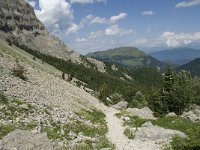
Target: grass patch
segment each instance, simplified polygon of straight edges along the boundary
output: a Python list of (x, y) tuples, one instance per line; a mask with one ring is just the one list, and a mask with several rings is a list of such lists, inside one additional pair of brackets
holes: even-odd
[(123, 117), (121, 116), (126, 116), (130, 117), (130, 112), (128, 112), (125, 110), (121, 110), (120, 113), (119, 113), (114, 114), (119, 118)]
[(8, 100), (0, 91), (0, 105), (4, 105), (3, 104), (7, 105), (8, 104)]
[(123, 123), (124, 126), (128, 126), (132, 128), (137, 127), (135, 128), (140, 127), (141, 127), (143, 123), (144, 125), (144, 123), (152, 120), (148, 119), (143, 119), (136, 116), (131, 116), (130, 112), (128, 112), (124, 110), (120, 111), (122, 112), (116, 114), (116, 115), (118, 118), (125, 117), (129, 117), (130, 120), (128, 121), (124, 121), (124, 125)]
[(175, 138), (174, 139), (171, 144), (173, 150), (199, 150), (200, 148), (200, 123), (194, 123), (190, 120), (185, 118), (177, 117), (164, 117), (153, 121), (151, 122), (155, 125), (157, 125), (165, 128), (177, 130), (185, 133), (188, 137), (188, 139), (182, 139), (177, 137)]
[(84, 119), (92, 121), (90, 122), (95, 124), (96, 123), (105, 124), (106, 122), (105, 121), (105, 117), (106, 117), (104, 113), (95, 109), (90, 110), (92, 111), (85, 110), (81, 110), (81, 111), (77, 113), (78, 115), (84, 117)]
[(15, 128), (15, 126), (13, 125), (6, 125), (0, 124), (0, 139), (1, 139), (9, 133), (12, 132)]
[[(28, 117), (28, 114), (32, 111), (37, 109), (36, 107), (30, 104), (20, 100), (10, 100), (5, 97), (3, 93), (0, 93), (0, 106), (5, 106), (0, 108), (0, 119), (7, 121), (7, 120), (11, 120), (13, 121), (12, 123), (0, 124), (0, 138), (1, 138), (6, 135), (10, 132), (14, 130), (14, 129), (31, 130), (35, 128), (38, 124), (38, 122), (33, 120), (33, 121), (29, 123), (25, 123), (20, 120), (18, 121), (20, 122), (15, 122), (15, 120), (17, 117), (22, 118), (20, 117), (24, 118)], [(20, 106), (24, 104), (25, 105), (27, 105), (27, 108), (24, 108)]]
[(49, 138), (52, 139), (57, 139), (66, 138), (70, 140), (70, 138), (69, 133), (72, 132), (78, 135), (80, 133), (81, 133), (85, 136), (91, 137), (104, 136), (107, 132), (108, 129), (107, 128), (105, 119), (105, 115), (101, 112), (94, 109), (92, 111), (82, 110), (76, 114), (83, 117), (86, 120), (90, 120), (90, 122), (98, 126), (90, 125), (88, 125), (80, 121), (73, 121), (63, 126), (64, 135), (60, 136), (61, 126), (57, 123), (51, 123), (52, 127), (50, 128), (46, 128), (45, 130), (47, 133)]
[(124, 133), (128, 138), (129, 139), (134, 139), (135, 135), (134, 136), (133, 130), (132, 132), (130, 128), (126, 128), (124, 131)]
[(115, 147), (112, 143), (111, 144), (105, 136), (102, 137), (100, 137), (97, 143), (94, 144), (96, 144), (95, 148), (99, 150), (99, 149), (108, 148), (114, 149)]
[(144, 119), (134, 116), (135, 117), (130, 117), (130, 121), (125, 121), (124, 124), (131, 127), (137, 127), (135, 128), (141, 127), (145, 122), (152, 121), (148, 119)]

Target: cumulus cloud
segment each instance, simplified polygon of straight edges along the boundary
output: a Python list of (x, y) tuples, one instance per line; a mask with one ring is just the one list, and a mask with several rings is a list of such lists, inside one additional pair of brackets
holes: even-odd
[(176, 4), (175, 8), (181, 8), (182, 6), (182, 8), (195, 6), (198, 5), (200, 5), (200, 0), (191, 0), (189, 1), (185, 2), (187, 1), (180, 2)]
[(148, 10), (141, 13), (143, 14), (141, 15), (146, 16), (151, 16), (155, 14), (152, 10)]
[(105, 29), (105, 35), (113, 36), (117, 35), (121, 35), (119, 36), (129, 34), (133, 32), (133, 30), (126, 30), (121, 28), (120, 29), (118, 25), (113, 25)]
[(108, 21), (104, 18), (100, 17), (96, 16), (98, 17), (91, 17), (90, 24), (104, 24)]
[(106, 0), (70, 0), (70, 3), (75, 3), (88, 4), (99, 2), (97, 3), (105, 3), (108, 1)]
[(97, 38), (103, 36), (120, 36), (127, 35), (133, 33), (133, 30), (130, 29), (128, 30), (121, 28), (116, 24), (117, 25), (112, 25), (108, 27), (104, 30), (93, 32), (91, 32), (89, 38)]
[(74, 23), (72, 23), (67, 29), (65, 33), (68, 35), (69, 34), (77, 32), (77, 31), (82, 27)]
[(175, 47), (183, 45), (185, 45), (189, 44), (193, 42), (200, 41), (200, 32), (190, 33), (182, 33), (168, 32), (164, 32), (161, 36), (161, 37), (165, 42), (168, 47)]
[(119, 21), (125, 18), (126, 18), (127, 14), (128, 13), (121, 13), (115, 16), (111, 16), (109, 19), (103, 18), (105, 17), (94, 16), (91, 14), (88, 15), (84, 18), (82, 20), (80, 24), (83, 26), (83, 25), (88, 24), (92, 25), (93, 24), (115, 24)]
[(67, 30), (69, 28), (70, 31), (74, 31), (79, 28), (73, 23), (74, 18), (73, 13), (73, 9), (72, 11), (71, 6), (67, 1), (63, 0), (39, 0), (39, 5), (40, 9), (39, 10), (35, 10), (36, 16), (43, 22), (50, 32), (54, 32), (63, 31)]
[(120, 13), (120, 14), (116, 16), (112, 16), (109, 21), (111, 23), (116, 23), (116, 22), (125, 18), (126, 18), (127, 14), (128, 13)]

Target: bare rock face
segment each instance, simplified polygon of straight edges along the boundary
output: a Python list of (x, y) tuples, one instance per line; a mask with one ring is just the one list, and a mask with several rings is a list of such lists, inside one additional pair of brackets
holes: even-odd
[(32, 7), (24, 0), (0, 0), (0, 36), (8, 39), (20, 45), (24, 45), (32, 49), (48, 55), (66, 60), (72, 60), (72, 62), (81, 62), (80, 54), (77, 53), (70, 49), (60, 40), (56, 37), (52, 35), (51, 36), (45, 28), (45, 27), (37, 18)]
[(38, 149), (45, 150), (53, 150), (53, 147), (48, 138), (46, 133), (36, 134), (32, 134), (31, 132), (22, 130), (16, 130), (10, 133), (6, 136), (0, 141), (0, 148), (3, 150), (23, 150), (40, 150)]
[(88, 56), (87, 60), (96, 66), (98, 71), (104, 73), (106, 73), (106, 68), (105, 70), (106, 66), (103, 62), (102, 62), (93, 58), (89, 57)]

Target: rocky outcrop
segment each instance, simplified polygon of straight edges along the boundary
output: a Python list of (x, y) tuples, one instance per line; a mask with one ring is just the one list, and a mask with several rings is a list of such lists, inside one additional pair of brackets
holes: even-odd
[(143, 124), (141, 128), (138, 129), (138, 131), (136, 131), (135, 135), (135, 139), (148, 139), (153, 141), (162, 140), (172, 139), (172, 138), (177, 136), (181, 138), (187, 138), (187, 135), (186, 137), (185, 133), (178, 131), (169, 129), (165, 129), (161, 127), (157, 126), (154, 126), (151, 122), (147, 122)]
[(88, 61), (96, 66), (98, 71), (103, 72), (101, 73), (106, 73), (106, 65), (102, 62), (93, 58), (89, 57), (87, 57), (87, 59)]
[(16, 130), (10, 133), (6, 136), (0, 141), (0, 149), (3, 150), (40, 150), (38, 149), (45, 150), (53, 150), (53, 147), (48, 138), (46, 133), (34, 134), (33, 134), (29, 131), (20, 130)]
[(128, 106), (128, 102), (124, 101), (122, 101), (112, 106), (113, 108), (123, 110), (121, 109), (126, 109)]
[(185, 112), (180, 116), (184, 118), (188, 118), (193, 122), (200, 122), (200, 106), (196, 105), (193, 105), (189, 107), (188, 111)]
[(18, 44), (19, 45), (24, 45), (27, 47), (45, 54), (49, 55), (66, 60), (72, 60), (72, 62), (76, 62), (80, 63), (81, 61), (80, 55), (69, 48), (60, 40), (56, 37), (52, 35), (51, 36), (45, 28), (45, 27), (37, 18), (32, 7), (24, 0), (0, 0), (0, 36), (8, 39), (12, 42), (14, 42)]
[(140, 118), (147, 119), (157, 119), (153, 116), (153, 112), (147, 107), (145, 107), (141, 109), (135, 108), (128, 108), (127, 111), (128, 112), (132, 115), (130, 116), (136, 116)]

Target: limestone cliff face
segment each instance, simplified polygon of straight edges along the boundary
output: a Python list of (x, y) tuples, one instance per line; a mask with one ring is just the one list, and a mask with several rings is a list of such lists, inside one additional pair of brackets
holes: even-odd
[(24, 0), (0, 0), (0, 35), (1, 37), (8, 38), (15, 42), (16, 42), (20, 45), (25, 45), (28, 47), (38, 51), (45, 54), (49, 55), (66, 60), (72, 60), (72, 62), (76, 62), (80, 63), (81, 59), (80, 55), (69, 48), (60, 40), (56, 37), (52, 35), (51, 36), (45, 28), (45, 27), (37, 18), (32, 7)]

